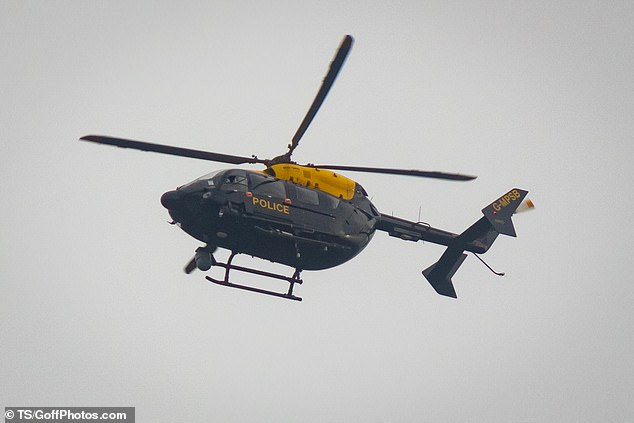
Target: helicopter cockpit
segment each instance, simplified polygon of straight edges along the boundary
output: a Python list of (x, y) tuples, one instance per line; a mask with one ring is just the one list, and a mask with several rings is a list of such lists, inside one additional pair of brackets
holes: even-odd
[(218, 176), (216, 183), (222, 191), (229, 192), (246, 192), (248, 189), (248, 184), (247, 180), (246, 171), (239, 169), (231, 169)]
[(266, 185), (266, 188), (261, 189), (265, 195), (269, 195), (278, 196), (283, 198), (285, 194), (282, 182), (275, 178), (268, 175), (257, 172), (251, 172), (241, 169), (224, 169), (206, 174), (178, 188), (193, 191), (200, 189), (208, 190), (211, 188), (217, 188), (225, 192), (246, 192), (250, 190), (257, 190), (262, 185)]
[(189, 187), (197, 184), (197, 183), (206, 181), (208, 187), (213, 187), (218, 185), (218, 180), (217, 176), (221, 173), (227, 170), (218, 170), (213, 172), (212, 172), (199, 177), (192, 181), (186, 184), (179, 187), (178, 189)]

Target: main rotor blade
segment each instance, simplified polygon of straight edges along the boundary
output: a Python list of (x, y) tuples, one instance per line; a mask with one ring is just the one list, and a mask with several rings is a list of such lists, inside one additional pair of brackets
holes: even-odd
[(347, 34), (340, 45), (335, 57), (331, 63), (329, 70), (323, 81), (321, 86), (312, 104), (292, 139), (292, 143), (287, 154), (289, 158), (312, 121), (322, 104), (334, 82), (351, 48), (353, 41), (353, 37)]
[(150, 143), (125, 139), (96, 135), (88, 135), (80, 138), (80, 140), (93, 142), (101, 144), (105, 144), (125, 148), (129, 148), (172, 155), (233, 164), (258, 163), (267, 163), (267, 161), (251, 157), (251, 158), (190, 149)]
[(464, 181), (472, 180), (477, 178), (476, 176), (442, 172), (400, 169), (388, 168), (362, 167), (350, 166), (328, 165), (316, 165), (310, 164), (306, 167), (310, 167), (324, 169), (348, 171), (384, 174), (399, 175), (432, 178), (449, 180)]

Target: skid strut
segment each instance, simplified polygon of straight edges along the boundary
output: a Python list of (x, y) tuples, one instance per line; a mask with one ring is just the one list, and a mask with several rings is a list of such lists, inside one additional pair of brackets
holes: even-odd
[[(291, 277), (246, 267), (230, 264), (237, 253), (233, 251), (226, 263), (221, 263), (214, 260), (212, 266), (221, 267), (225, 269), (225, 273), (224, 280), (218, 280), (206, 275), (205, 277), (208, 281), (223, 286), (240, 289), (273, 296), (302, 302), (302, 298), (293, 295), (293, 289), (295, 284), (302, 284), (302, 280), (300, 277), (301, 270), (297, 268)], [(243, 272), (286, 281), (290, 284), (287, 293), (282, 293), (249, 286), (232, 283), (229, 280), (230, 270)]]

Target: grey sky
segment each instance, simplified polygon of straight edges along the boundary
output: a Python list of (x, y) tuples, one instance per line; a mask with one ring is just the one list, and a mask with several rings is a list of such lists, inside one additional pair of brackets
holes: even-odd
[[(634, 4), (630, 2), (144, 2), (32, 2), (0, 1), (0, 191), (4, 205), (0, 228), (0, 405), (136, 406), (137, 421), (309, 421), (412, 421), (561, 422), (628, 421), (634, 417), (634, 316), (632, 200), (634, 112)], [(518, 239), (500, 238), (484, 258), (508, 276), (496, 278), (471, 256), (454, 277), (458, 301), (437, 296), (420, 273), (443, 254), (438, 245), (405, 243), (380, 233), (358, 258), (336, 269), (303, 273), (305, 283), (296, 290), (305, 301), (294, 303), (213, 286), (199, 273), (187, 276), (181, 270), (199, 244), (166, 222), (169, 217), (158, 201), (161, 193), (223, 165), (79, 143), (79, 136), (97, 133), (241, 155), (271, 156), (282, 153), (310, 104), (341, 38), (350, 32), (356, 43), (331, 93), (293, 156), (298, 161), (440, 170), (480, 175), (470, 184), (347, 173), (362, 184), (382, 212), (424, 221), (458, 233), (480, 217), (480, 209), (513, 186), (528, 189), (538, 211), (514, 217)]]

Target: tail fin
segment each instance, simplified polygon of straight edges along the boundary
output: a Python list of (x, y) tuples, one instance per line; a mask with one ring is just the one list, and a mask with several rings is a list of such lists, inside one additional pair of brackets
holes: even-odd
[[(488, 250), (499, 234), (517, 237), (511, 217), (522, 204), (528, 192), (520, 189), (514, 188), (481, 210), (484, 216), (452, 241), (439, 260), (422, 272), (438, 294), (455, 298), (457, 296), (451, 279), (467, 256), (464, 251), (468, 251), (481, 254)], [(532, 202), (527, 199), (527, 207), (533, 208)]]
[(422, 272), (423, 274), (438, 294), (450, 297), (457, 298), (456, 292), (451, 279), (461, 264), (466, 259), (467, 255), (463, 253), (463, 249), (448, 247), (444, 254), (441, 257), (438, 262), (433, 264)]

